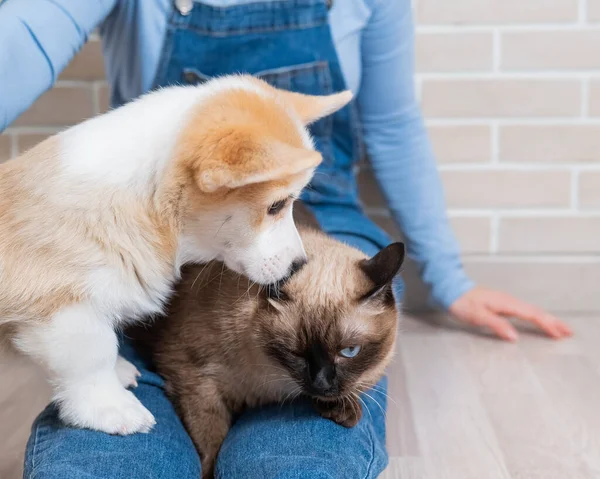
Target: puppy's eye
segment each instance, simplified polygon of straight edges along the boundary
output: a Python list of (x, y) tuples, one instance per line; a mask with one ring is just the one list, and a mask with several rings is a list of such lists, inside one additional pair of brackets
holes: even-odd
[(267, 213), (270, 215), (275, 215), (279, 213), (286, 205), (288, 201), (287, 197), (286, 199), (280, 200), (272, 204), (268, 209)]
[(340, 355), (347, 358), (352, 358), (356, 357), (359, 353), (361, 349), (361, 346), (357, 345), (352, 346), (342, 349), (339, 353)]

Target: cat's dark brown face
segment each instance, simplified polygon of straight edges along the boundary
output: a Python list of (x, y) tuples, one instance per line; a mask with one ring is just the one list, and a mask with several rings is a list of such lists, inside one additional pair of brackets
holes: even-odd
[(349, 397), (374, 385), (381, 377), (393, 354), (398, 320), (398, 312), (392, 291), (392, 280), (398, 271), (404, 258), (404, 245), (395, 242), (370, 259), (365, 259), (359, 253), (344, 246), (337, 248), (327, 248), (327, 254), (309, 255), (308, 263), (280, 287), (268, 289), (261, 303), (257, 318), (255, 333), (264, 353), (284, 369), (306, 395), (323, 400)]

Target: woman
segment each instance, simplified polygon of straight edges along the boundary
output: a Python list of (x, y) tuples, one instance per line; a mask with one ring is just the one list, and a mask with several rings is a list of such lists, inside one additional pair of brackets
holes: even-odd
[[(311, 128), (324, 161), (304, 197), (327, 232), (371, 254), (389, 242), (389, 238), (361, 212), (353, 168), (365, 145), (374, 170), (394, 216), (407, 239), (410, 255), (418, 262), (423, 280), (431, 287), (433, 300), (461, 321), (487, 327), (504, 340), (516, 341), (517, 333), (503, 315), (515, 316), (535, 324), (555, 339), (571, 334), (568, 327), (553, 317), (504, 294), (474, 287), (463, 271), (458, 250), (445, 215), (442, 189), (413, 88), (413, 27), (409, 0), (339, 0), (332, 6), (325, 0), (99, 0), (91, 3), (78, 0), (7, 0), (0, 8), (0, 36), (5, 46), (0, 54), (0, 122), (2, 129), (50, 85), (95, 27), (101, 25), (113, 106), (124, 103), (148, 90), (173, 83), (197, 83), (217, 75), (245, 70), (283, 88), (320, 95), (350, 87), (357, 95), (357, 102)], [(386, 465), (384, 413), (375, 405), (354, 429), (346, 430), (316, 416), (308, 405), (300, 401), (287, 406), (250, 411), (239, 418), (224, 443), (217, 465), (219, 478), (267, 478), (376, 477)], [(164, 393), (161, 379), (147, 369), (127, 343), (123, 345), (123, 352), (144, 374), (135, 393), (154, 414), (158, 424), (150, 434), (119, 437), (62, 427), (51, 404), (36, 421), (26, 455), (25, 476), (38, 478), (119, 477), (199, 477), (199, 461), (192, 445)], [(385, 380), (374, 393), (383, 405)]]

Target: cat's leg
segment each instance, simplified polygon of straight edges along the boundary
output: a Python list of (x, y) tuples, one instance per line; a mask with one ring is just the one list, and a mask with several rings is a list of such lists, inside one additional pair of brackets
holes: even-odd
[(134, 387), (138, 387), (137, 379), (142, 375), (135, 366), (120, 355), (118, 355), (117, 360), (115, 366), (115, 370), (118, 378), (121, 383), (125, 388)]
[(362, 415), (362, 408), (360, 403), (354, 398), (346, 398), (334, 401), (327, 401), (313, 400), (313, 405), (322, 417), (329, 419), (345, 427), (354, 427), (359, 421)]
[[(195, 375), (187, 381), (182, 377), (182, 384), (177, 384), (176, 388), (179, 392), (176, 398), (176, 403), (185, 426), (201, 457), (202, 478), (213, 478), (216, 458), (222, 444), (231, 426), (232, 413), (225, 403), (215, 382), (208, 378), (202, 378)], [(183, 384), (183, 394), (181, 388)]]
[(88, 304), (83, 303), (64, 308), (44, 322), (23, 326), (15, 337), (15, 345), (40, 363), (48, 372), (54, 388), (54, 399), (58, 404), (60, 418), (69, 425), (97, 430), (112, 434), (129, 434), (149, 431), (155, 423), (154, 417), (138, 400), (132, 393), (124, 388), (116, 372), (117, 358), (117, 337), (109, 321), (100, 315)]

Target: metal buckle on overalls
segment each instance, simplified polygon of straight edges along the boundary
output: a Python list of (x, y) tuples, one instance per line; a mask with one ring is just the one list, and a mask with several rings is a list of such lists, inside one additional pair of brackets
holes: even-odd
[(333, 1), (335, 0), (326, 0), (326, 2), (325, 2), (328, 9), (328, 10), (332, 8), (333, 5)]
[(174, 0), (174, 4), (176, 9), (178, 10), (180, 14), (185, 16), (187, 15), (192, 11), (193, 7), (193, 0)]

